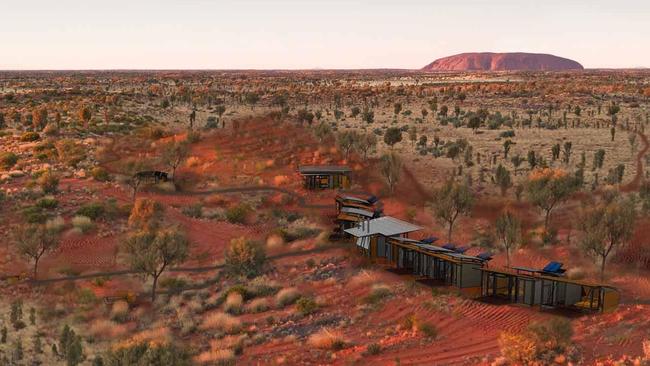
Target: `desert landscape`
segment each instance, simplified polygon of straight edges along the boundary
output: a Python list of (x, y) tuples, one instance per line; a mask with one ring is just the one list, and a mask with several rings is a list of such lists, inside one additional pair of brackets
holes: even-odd
[[(2, 237), (2, 293), (0, 358), (4, 364), (126, 365), (131, 364), (392, 364), (641, 364), (648, 358), (650, 298), (647, 210), (650, 205), (646, 128), (650, 114), (650, 74), (644, 71), (483, 72), (484, 71), (279, 71), (3, 72), (0, 76)], [(393, 217), (423, 228), (409, 237), (419, 240), (432, 236), (460, 246), (468, 257), (490, 252), (489, 269), (504, 270), (518, 266), (541, 268), (549, 261), (563, 262), (566, 281), (589, 281), (612, 287), (620, 296), (614, 309), (589, 311), (514, 304), (474, 295), (392, 266), (360, 252), (354, 240), (339, 229), (335, 196), (376, 197), (382, 205), (376, 215)], [(298, 169), (302, 166), (348, 166), (350, 183), (337, 189), (307, 189)]]
[(499, 1), (167, 0), (59, 1), (7, 1), (0, 16), (0, 366), (366, 366), (650, 366), (650, 131), (650, 27), (650, 1)]

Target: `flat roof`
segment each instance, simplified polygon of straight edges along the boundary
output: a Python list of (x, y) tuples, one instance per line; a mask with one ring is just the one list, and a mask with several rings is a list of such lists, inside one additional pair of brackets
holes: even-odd
[(388, 237), (408, 233), (422, 229), (421, 227), (389, 216), (384, 216), (382, 217), (360, 222), (356, 227), (344, 230), (348, 233), (356, 237), (362, 237), (375, 235), (379, 234)]
[(336, 198), (336, 200), (341, 201), (348, 201), (362, 203), (366, 205), (371, 205), (371, 204), (368, 200), (354, 196), (346, 195), (338, 195)]
[(370, 211), (354, 207), (351, 207), (343, 206), (340, 211), (343, 213), (354, 214), (363, 216), (371, 218), (374, 216), (374, 213)]
[(342, 165), (301, 165), (298, 169), (301, 174), (305, 174), (307, 175), (311, 174), (330, 173), (347, 173), (352, 171), (348, 166)]
[(618, 291), (615, 287), (608, 285), (596, 283), (580, 280), (575, 280), (569, 279), (565, 277), (558, 277), (538, 275), (523, 274), (501, 269), (481, 268), (481, 271), (495, 273), (516, 277), (520, 277), (532, 280), (543, 280), (559, 282), (568, 283), (574, 284), (587, 287), (599, 287), (611, 289)]

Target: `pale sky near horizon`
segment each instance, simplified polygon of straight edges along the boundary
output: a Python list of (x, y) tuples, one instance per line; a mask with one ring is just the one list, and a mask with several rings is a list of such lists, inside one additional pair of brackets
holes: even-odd
[(129, 0), (0, 0), (0, 70), (29, 69), (216, 69), (419, 68), (437, 58), (463, 52), (528, 52), (549, 53), (576, 60), (588, 68), (650, 67), (650, 0), (548, 0), (544, 1), (522, 0), (402, 0), (398, 1), (378, 0)]

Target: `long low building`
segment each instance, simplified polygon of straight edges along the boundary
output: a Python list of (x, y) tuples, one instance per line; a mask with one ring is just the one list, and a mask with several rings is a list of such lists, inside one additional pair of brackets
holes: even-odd
[(620, 294), (614, 287), (599, 284), (569, 279), (561, 276), (553, 276), (545, 275), (539, 271), (522, 273), (516, 270), (503, 270), (482, 268), (481, 293), (483, 297), (499, 298), (509, 302), (544, 308), (569, 308), (583, 311), (598, 312), (609, 312), (615, 310), (620, 301)]
[(456, 288), (468, 296), (480, 296), (481, 284), (481, 274), (480, 269), (487, 260), (478, 257), (470, 256), (455, 252), (451, 250), (432, 245), (424, 241), (409, 239), (408, 234), (415, 231), (421, 230), (421, 227), (387, 216), (371, 220), (363, 221), (354, 227), (344, 231), (356, 238), (356, 244), (360, 251), (370, 258), (382, 258), (397, 269), (405, 269), (420, 277), (434, 280)]
[(356, 246), (361, 253), (370, 258), (387, 264), (395, 268), (405, 270), (422, 279), (429, 279), (457, 289), (461, 293), (470, 297), (497, 298), (513, 303), (539, 307), (543, 309), (560, 308), (594, 312), (607, 312), (615, 310), (620, 300), (620, 294), (615, 288), (600, 284), (574, 280), (564, 277), (561, 263), (553, 262), (541, 270), (519, 267), (505, 270), (487, 268), (487, 262), (492, 258), (488, 252), (474, 256), (464, 254), (465, 248), (456, 248), (452, 245), (439, 246), (433, 245), (435, 238), (418, 240), (407, 237), (411, 233), (422, 229), (418, 226), (389, 216), (360, 221), (355, 226), (344, 231), (356, 239)]

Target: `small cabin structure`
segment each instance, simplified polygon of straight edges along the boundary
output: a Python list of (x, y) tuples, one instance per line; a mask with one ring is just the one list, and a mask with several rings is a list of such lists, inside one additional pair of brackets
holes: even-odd
[(160, 182), (166, 182), (169, 180), (168, 173), (160, 171), (142, 171), (138, 172), (134, 175), (134, 179), (136, 179), (143, 183), (152, 184), (157, 184)]
[(345, 189), (349, 188), (351, 180), (350, 181), (351, 170), (349, 167), (341, 165), (305, 165), (299, 166), (298, 170), (303, 178), (305, 188), (313, 190), (318, 189)]
[(358, 222), (356, 226), (345, 230), (346, 233), (356, 238), (356, 245), (360, 252), (371, 258), (384, 257), (387, 246), (386, 242), (389, 237), (397, 236), (400, 237), (407, 237), (409, 233), (416, 231), (421, 230), (421, 227), (389, 216), (384, 216), (377, 218)]
[[(507, 270), (482, 268), (481, 291), (481, 296), (501, 299), (513, 303), (539, 307), (543, 309), (563, 308), (591, 312), (611, 312), (618, 306), (620, 299), (620, 294), (615, 288), (600, 284), (568, 279), (558, 274), (551, 274), (544, 270), (535, 270), (519, 267), (515, 267)], [(553, 268), (560, 268), (556, 265), (552, 265)]]
[(370, 196), (367, 198), (361, 198), (356, 196), (348, 195), (344, 195), (338, 194), (335, 199), (337, 211), (337, 215), (339, 213), (342, 207), (351, 207), (363, 209), (370, 211), (373, 211), (375, 206), (379, 203), (379, 199), (374, 196)]

